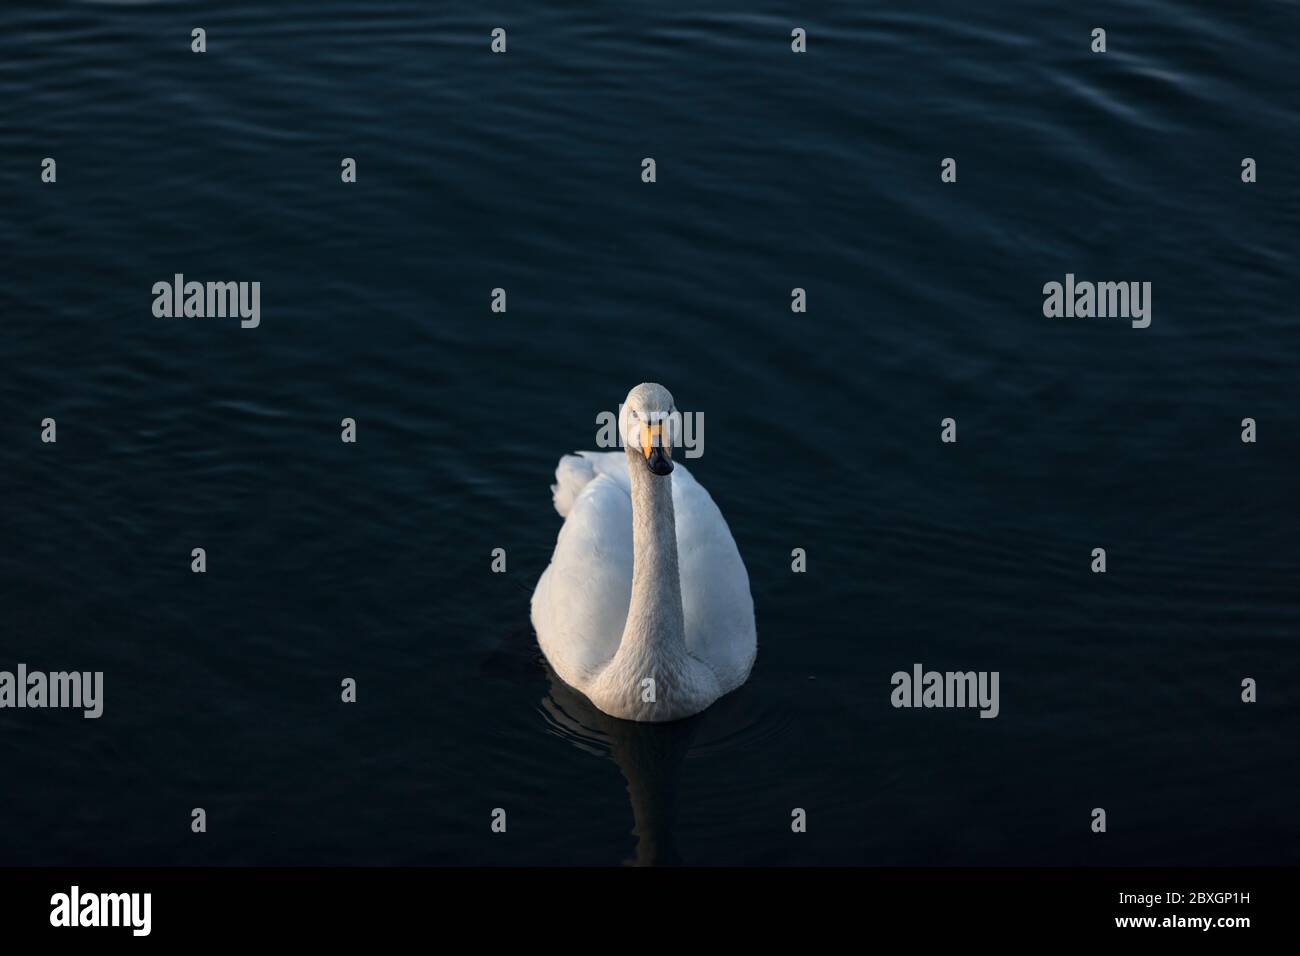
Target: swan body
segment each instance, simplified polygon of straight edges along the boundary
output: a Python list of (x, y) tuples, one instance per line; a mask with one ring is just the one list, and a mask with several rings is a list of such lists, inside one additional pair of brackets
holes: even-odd
[(620, 429), (628, 445), (624, 451), (579, 453), (562, 457), (557, 468), (553, 503), (564, 520), (551, 561), (533, 593), (531, 612), (540, 647), (558, 676), (608, 715), (631, 720), (658, 722), (681, 719), (701, 711), (748, 679), (756, 653), (756, 633), (747, 573), (725, 519), (705, 489), (682, 466), (671, 461), (674, 403), (663, 387), (644, 383), (631, 391), (620, 414)]

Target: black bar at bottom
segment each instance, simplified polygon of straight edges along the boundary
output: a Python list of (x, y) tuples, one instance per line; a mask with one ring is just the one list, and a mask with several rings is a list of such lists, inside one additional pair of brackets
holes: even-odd
[[(233, 943), (280, 938), (336, 944), (408, 937), (472, 944), (511, 936), (587, 946), (631, 939), (666, 945), (677, 939), (745, 942), (772, 931), (807, 932), (810, 940), (843, 931), (864, 942), (878, 934), (902, 933), (920, 940), (962, 935), (974, 939), (1099, 937), (1184, 940), (1193, 936), (1225, 942), (1284, 932), (1295, 912), (1295, 869), (736, 869), (646, 870), (625, 869), (109, 868), (0, 868), (0, 924), (6, 943), (29, 939), (90, 943), (146, 937), (172, 943)], [(148, 894), (148, 935), (144, 935), (144, 896)], [(117, 920), (118, 927), (80, 925)]]

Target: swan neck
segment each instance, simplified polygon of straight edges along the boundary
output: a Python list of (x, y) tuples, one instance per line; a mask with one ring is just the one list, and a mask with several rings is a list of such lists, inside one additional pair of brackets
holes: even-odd
[(635, 452), (629, 452), (633, 531), (633, 559), (632, 592), (627, 621), (619, 653), (646, 656), (685, 653), (685, 639), (671, 475), (654, 476)]

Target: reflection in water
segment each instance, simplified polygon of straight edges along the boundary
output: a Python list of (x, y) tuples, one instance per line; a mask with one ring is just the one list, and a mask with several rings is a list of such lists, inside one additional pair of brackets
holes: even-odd
[(622, 720), (605, 714), (593, 706), (584, 695), (565, 684), (547, 664), (550, 691), (542, 706), (548, 715), (577, 746), (590, 752), (611, 754), (625, 778), (634, 820), (633, 832), (637, 839), (635, 857), (625, 862), (637, 866), (672, 865), (681, 862), (674, 845), (676, 802), (682, 767), (693, 742), (711, 711), (678, 722), (655, 724)]
[(677, 852), (674, 838), (682, 771), (687, 758), (714, 759), (721, 752), (737, 748), (763, 745), (782, 733), (789, 722), (781, 709), (755, 709), (755, 699), (746, 686), (726, 696), (702, 713), (682, 721), (653, 724), (619, 720), (596, 709), (584, 695), (565, 684), (543, 660), (551, 689), (541, 705), (554, 730), (580, 749), (599, 756), (610, 755), (625, 777), (637, 841), (635, 857), (625, 862), (634, 865), (671, 865), (683, 862)]

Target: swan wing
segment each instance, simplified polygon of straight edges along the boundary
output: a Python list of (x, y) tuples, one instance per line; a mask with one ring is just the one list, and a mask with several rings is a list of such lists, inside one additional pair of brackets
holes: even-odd
[[(537, 584), (532, 601), (532, 619), (540, 646), (561, 679), (580, 689), (618, 650), (630, 603), (632, 574), (632, 514), (624, 460), (622, 484), (606, 471), (605, 456), (595, 452), (578, 456), (565, 456), (557, 470), (556, 506), (565, 515), (550, 564)], [(623, 453), (610, 453), (622, 460)]]
[(696, 481), (682, 465), (676, 463), (673, 473), (673, 494), (686, 638), (689, 650), (712, 667), (725, 693), (745, 682), (756, 656), (756, 634), (752, 599), (747, 572), (725, 518), (705, 488)]

